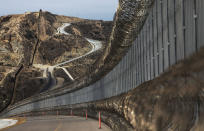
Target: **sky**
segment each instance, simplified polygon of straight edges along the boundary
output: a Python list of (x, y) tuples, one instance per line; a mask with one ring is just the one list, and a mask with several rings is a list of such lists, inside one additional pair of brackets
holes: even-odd
[(4, 15), (13, 14), (22, 14), (29, 11), (29, 12), (38, 11), (41, 9), (45, 11), (48, 11), (55, 14), (63, 15), (68, 16), (72, 16), (89, 19), (106, 20), (112, 20), (115, 12), (118, 6), (118, 0), (1, 0), (0, 9), (0, 16)]

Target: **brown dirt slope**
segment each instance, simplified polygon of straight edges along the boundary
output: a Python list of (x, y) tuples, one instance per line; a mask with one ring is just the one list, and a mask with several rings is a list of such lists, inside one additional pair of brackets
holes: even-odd
[(93, 21), (85, 20), (87, 21), (73, 23), (73, 24), (65, 29), (68, 33), (75, 34), (75, 35), (84, 36), (88, 38), (95, 39), (95, 40), (108, 41), (109, 37), (111, 33), (112, 26), (113, 26), (111, 21)]
[[(96, 38), (98, 40), (104, 40), (108, 37), (107, 33), (99, 34), (95, 37), (88, 36), (84, 33), (84, 29), (89, 29), (90, 27), (86, 28), (86, 26), (91, 26), (86, 24), (79, 28), (85, 28), (78, 31), (81, 35), (73, 34), (69, 35), (57, 34), (57, 28), (61, 26), (64, 23), (80, 23), (87, 22), (92, 23), (91, 30), (97, 32), (101, 32), (101, 28), (102, 27), (98, 28), (98, 21), (91, 21), (73, 17), (62, 16), (53, 14), (49, 12), (43, 11), (38, 12), (28, 12), (24, 14), (4, 16), (0, 17), (0, 96), (0, 111), (10, 104), (12, 98), (12, 104), (19, 101), (31, 96), (39, 93), (45, 86), (48, 82), (48, 78), (43, 77), (43, 71), (37, 68), (33, 67), (33, 64), (53, 65), (69, 60), (73, 58), (84, 54), (91, 50), (91, 46), (89, 42), (84, 37)], [(83, 61), (79, 62), (72, 63), (69, 67), (64, 67), (69, 69), (76, 68), (76, 72), (72, 74), (76, 79), (83, 77), (87, 73), (87, 69), (88, 65), (93, 63), (98, 57), (92, 58), (86, 58), (87, 62), (83, 66)], [(60, 80), (66, 83), (71, 81), (67, 77), (64, 72), (56, 70), (56, 79)], [(101, 21), (100, 24), (103, 25), (103, 30), (107, 30), (105, 31), (110, 33), (111, 29), (109, 29), (111, 22), (106, 23)], [(18, 72), (19, 66), (24, 68), (19, 72)], [(105, 46), (105, 42), (103, 42), (103, 46)], [(19, 76), (16, 76), (17, 71)], [(101, 53), (103, 51), (98, 51)], [(98, 54), (99, 56), (103, 54)]]

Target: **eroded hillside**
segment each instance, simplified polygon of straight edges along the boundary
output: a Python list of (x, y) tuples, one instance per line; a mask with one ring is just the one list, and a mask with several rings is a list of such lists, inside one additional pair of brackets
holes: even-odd
[(110, 35), (112, 26), (112, 22), (88, 20), (72, 17), (60, 16), (45, 12), (39, 11), (41, 12), (29, 12), (24, 14), (4, 16), (0, 17), (0, 110), (2, 110), (9, 105), (36, 94), (48, 90), (58, 88), (64, 84), (71, 82), (84, 76), (90, 70), (88, 65), (94, 64), (99, 57), (103, 52), (105, 46)]

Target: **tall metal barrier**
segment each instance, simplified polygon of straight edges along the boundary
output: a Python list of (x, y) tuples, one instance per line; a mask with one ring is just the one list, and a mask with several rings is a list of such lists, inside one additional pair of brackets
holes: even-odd
[(153, 8), (149, 15), (143, 28), (126, 55), (116, 67), (108, 74), (103, 78), (94, 84), (71, 93), (66, 94), (56, 97), (51, 98), (28, 104), (18, 107), (10, 111), (6, 115), (11, 115), (19, 113), (36, 109), (44, 108), (48, 108), (56, 106), (66, 105), (80, 103), (88, 102), (112, 97), (128, 91), (133, 88), (135, 88), (139, 85), (146, 81), (153, 79), (158, 76), (170, 67), (179, 61), (188, 57), (197, 51), (204, 46), (204, 0), (156, 0)]

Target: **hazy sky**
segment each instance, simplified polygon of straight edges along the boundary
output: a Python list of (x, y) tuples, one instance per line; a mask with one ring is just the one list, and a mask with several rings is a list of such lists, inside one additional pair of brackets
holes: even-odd
[(74, 16), (78, 17), (91, 19), (95, 19), (112, 20), (114, 14), (117, 8), (118, 4), (118, 0), (1, 0), (0, 9), (0, 16), (4, 15), (13, 14), (19, 14), (23, 13), (27, 11), (39, 11), (40, 9), (52, 12), (52, 13), (69, 16)]

